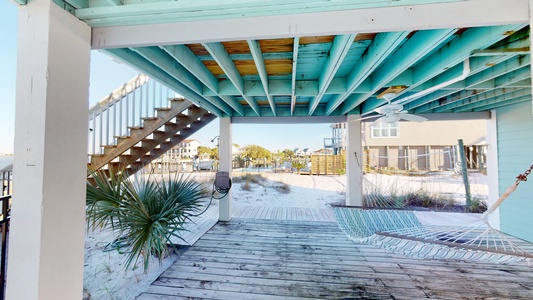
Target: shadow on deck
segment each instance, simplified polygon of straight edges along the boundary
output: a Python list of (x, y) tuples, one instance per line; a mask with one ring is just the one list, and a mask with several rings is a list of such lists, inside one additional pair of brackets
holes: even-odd
[(156, 299), (368, 299), (408, 299), (423, 298), (468, 299), (494, 298), (501, 299), (531, 299), (533, 295), (533, 273), (527, 264), (512, 265), (412, 259), (390, 253), (370, 245), (353, 243), (341, 232), (336, 223), (315, 221), (252, 219), (236, 218), (229, 222), (219, 222), (204, 235), (191, 247), (141, 295), (137, 299), (141, 300)]

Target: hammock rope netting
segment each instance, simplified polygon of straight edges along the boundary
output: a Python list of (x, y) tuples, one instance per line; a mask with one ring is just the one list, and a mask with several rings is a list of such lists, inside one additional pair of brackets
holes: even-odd
[(364, 188), (363, 207), (335, 205), (333, 207), (334, 213), (340, 227), (349, 238), (356, 242), (372, 244), (389, 251), (417, 258), (442, 259), (454, 259), (470, 261), (478, 261), (502, 263), (525, 261), (529, 262), (533, 257), (533, 253), (525, 249), (531, 247), (529, 243), (496, 230), (488, 223), (488, 218), (517, 187), (523, 181), (527, 181), (527, 177), (533, 169), (533, 164), (524, 174), (520, 174), (517, 179), (486, 212), (482, 214), (480, 220), (472, 223), (461, 225), (423, 225), (419, 220), (413, 210), (397, 208), (398, 204), (390, 196), (380, 196), (376, 191), (377, 187), (365, 179)]

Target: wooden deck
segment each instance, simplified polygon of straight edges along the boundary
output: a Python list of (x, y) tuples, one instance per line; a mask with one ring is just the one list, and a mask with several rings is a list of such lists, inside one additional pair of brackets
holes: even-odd
[(428, 298), (451, 299), (533, 299), (533, 271), (526, 264), (512, 265), (412, 259), (389, 253), (370, 245), (353, 243), (341, 232), (336, 223), (311, 221), (240, 219), (235, 218), (230, 223), (219, 222), (191, 247), (141, 295), (137, 299), (141, 300), (158, 299), (378, 299), (413, 299)]
[[(236, 218), (257, 219), (288, 220), (302, 220), (322, 222), (336, 222), (332, 209), (327, 207), (321, 208), (307, 208), (285, 207), (271, 207), (249, 206), (241, 206), (237, 205), (233, 207), (232, 217)], [(205, 213), (198, 217), (192, 219), (194, 221), (187, 224), (186, 229), (182, 234), (183, 240), (173, 237), (172, 242), (176, 245), (182, 245), (187, 246), (192, 245), (208, 231), (212, 227), (218, 222), (218, 202), (215, 202)]]

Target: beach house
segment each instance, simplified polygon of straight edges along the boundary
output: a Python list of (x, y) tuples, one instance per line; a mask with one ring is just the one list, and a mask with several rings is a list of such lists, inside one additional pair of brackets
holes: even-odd
[[(388, 105), (384, 115), (391, 119), (399, 118), (401, 112), (424, 115), (428, 121), (482, 119), (489, 121), (486, 141), (488, 145), (487, 157), (492, 201), (533, 163), (533, 121), (531, 96), (530, 29), (533, 2), (526, 0), (407, 0), (402, 1), (308, 0), (149, 1), (11, 0), (18, 8), (18, 48), (13, 209), (10, 235), (7, 292), (8, 299), (79, 299), (82, 292), (88, 126), (88, 92), (91, 50), (100, 50), (162, 83), (185, 97), (189, 110), (199, 112), (192, 119), (217, 118), (220, 123), (220, 170), (231, 173), (232, 125), (251, 123), (347, 123), (346, 204), (361, 205), (362, 168), (357, 159), (363, 151), (361, 118), (375, 113), (374, 109)], [(533, 243), (531, 194), (533, 189), (525, 184), (513, 194), (513, 201), (504, 204), (491, 220), (494, 227)], [(220, 202), (219, 220), (229, 222), (232, 218), (232, 198), (229, 192)]]

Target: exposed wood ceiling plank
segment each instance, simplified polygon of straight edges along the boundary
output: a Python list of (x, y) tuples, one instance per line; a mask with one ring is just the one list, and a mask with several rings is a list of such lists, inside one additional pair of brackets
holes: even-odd
[(294, 38), (292, 53), (293, 52), (292, 64), (291, 89), (291, 102), (290, 109), (291, 115), (293, 114), (296, 103), (296, 79), (298, 60), (298, 53), (300, 42), (300, 37)]
[(239, 92), (245, 99), (256, 114), (260, 115), (259, 105), (258, 105), (253, 97), (249, 97), (244, 94), (244, 82), (234, 63), (229, 56), (223, 45), (220, 43), (206, 43), (201, 45), (203, 45), (222, 69), (232, 83)]
[[(441, 30), (434, 30), (418, 31), (411, 37), (388, 59), (386, 64), (382, 64), (379, 68), (374, 71), (368, 79), (372, 83), (373, 88), (369, 93), (357, 95), (354, 105), (356, 106), (369, 98), (392, 80), (436, 48), (445, 42), (457, 30), (453, 29), (443, 29)], [(332, 104), (325, 113), (331, 113), (338, 105)], [(342, 97), (336, 101), (343, 101)]]
[(272, 97), (269, 92), (269, 83), (268, 76), (261, 48), (259, 44), (256, 40), (248, 40), (247, 42), (254, 60), (262, 85), (264, 89), (270, 106), (275, 117), (276, 115), (276, 106)]
[[(183, 84), (198, 95), (201, 96), (203, 91), (203, 84), (186, 69), (173, 60), (168, 54), (157, 47), (138, 47), (131, 49), (140, 55)], [(226, 102), (222, 101), (216, 97), (210, 97), (209, 98), (204, 97), (204, 99), (210, 102), (229, 115), (233, 115), (233, 110)]]
[[(306, 14), (293, 14), (247, 18), (211, 19), (207, 17), (200, 20), (190, 20), (186, 22), (176, 19), (162, 20), (160, 14), (153, 15), (151, 19), (142, 19), (129, 21), (118, 19), (87, 20), (87, 23), (93, 27), (92, 49), (130, 47), (152, 45), (184, 44), (217, 41), (280, 38), (292, 38), (296, 35), (301, 36), (321, 36), (356, 32), (366, 33), (419, 30), (441, 28), (453, 28), (518, 23), (528, 24), (529, 20), (529, 9), (527, 0), (506, 0), (503, 10), (501, 0), (471, 0), (442, 4), (415, 5), (410, 10), (403, 7), (389, 7), (367, 10), (344, 10)], [(88, 18), (91, 13), (92, 8), (84, 10)], [(333, 22), (317, 22), (317, 20), (336, 20)], [(79, 17), (83, 10), (78, 9), (75, 14)], [(124, 7), (107, 7), (106, 9), (120, 9)], [(162, 6), (159, 12), (165, 12)]]
[(345, 101), (348, 96), (386, 60), (405, 39), (409, 32), (395, 32), (393, 33), (383, 33), (377, 35), (365, 53), (352, 69), (348, 77), (347, 83), (348, 87), (346, 93), (342, 95), (336, 95), (326, 104), (326, 113), (331, 113), (342, 104), (341, 111), (342, 113), (346, 113), (357, 107), (360, 103), (354, 102), (357, 100), (352, 98), (348, 101)]
[(220, 95), (218, 92), (218, 80), (194, 54), (189, 48), (183, 45), (176, 45), (174, 46), (164, 46), (161, 48), (170, 55), (193, 75), (218, 96), (231, 106), (236, 112), (242, 116), (244, 114), (244, 110), (241, 104), (236, 101), (235, 97), (226, 95)]
[(319, 80), (319, 92), (317, 96), (313, 99), (309, 105), (309, 115), (312, 115), (320, 102), (326, 91), (326, 90), (337, 72), (353, 44), (356, 34), (350, 34), (348, 35), (340, 35), (336, 36), (334, 40), (323, 69), (320, 75)]
[(205, 108), (217, 116), (222, 118), (223, 113), (220, 109), (197, 94), (165, 72), (136, 53), (128, 49), (110, 49), (103, 51), (108, 54), (130, 65), (135, 68), (143, 70), (144, 73), (177, 91), (189, 100), (196, 104)]

